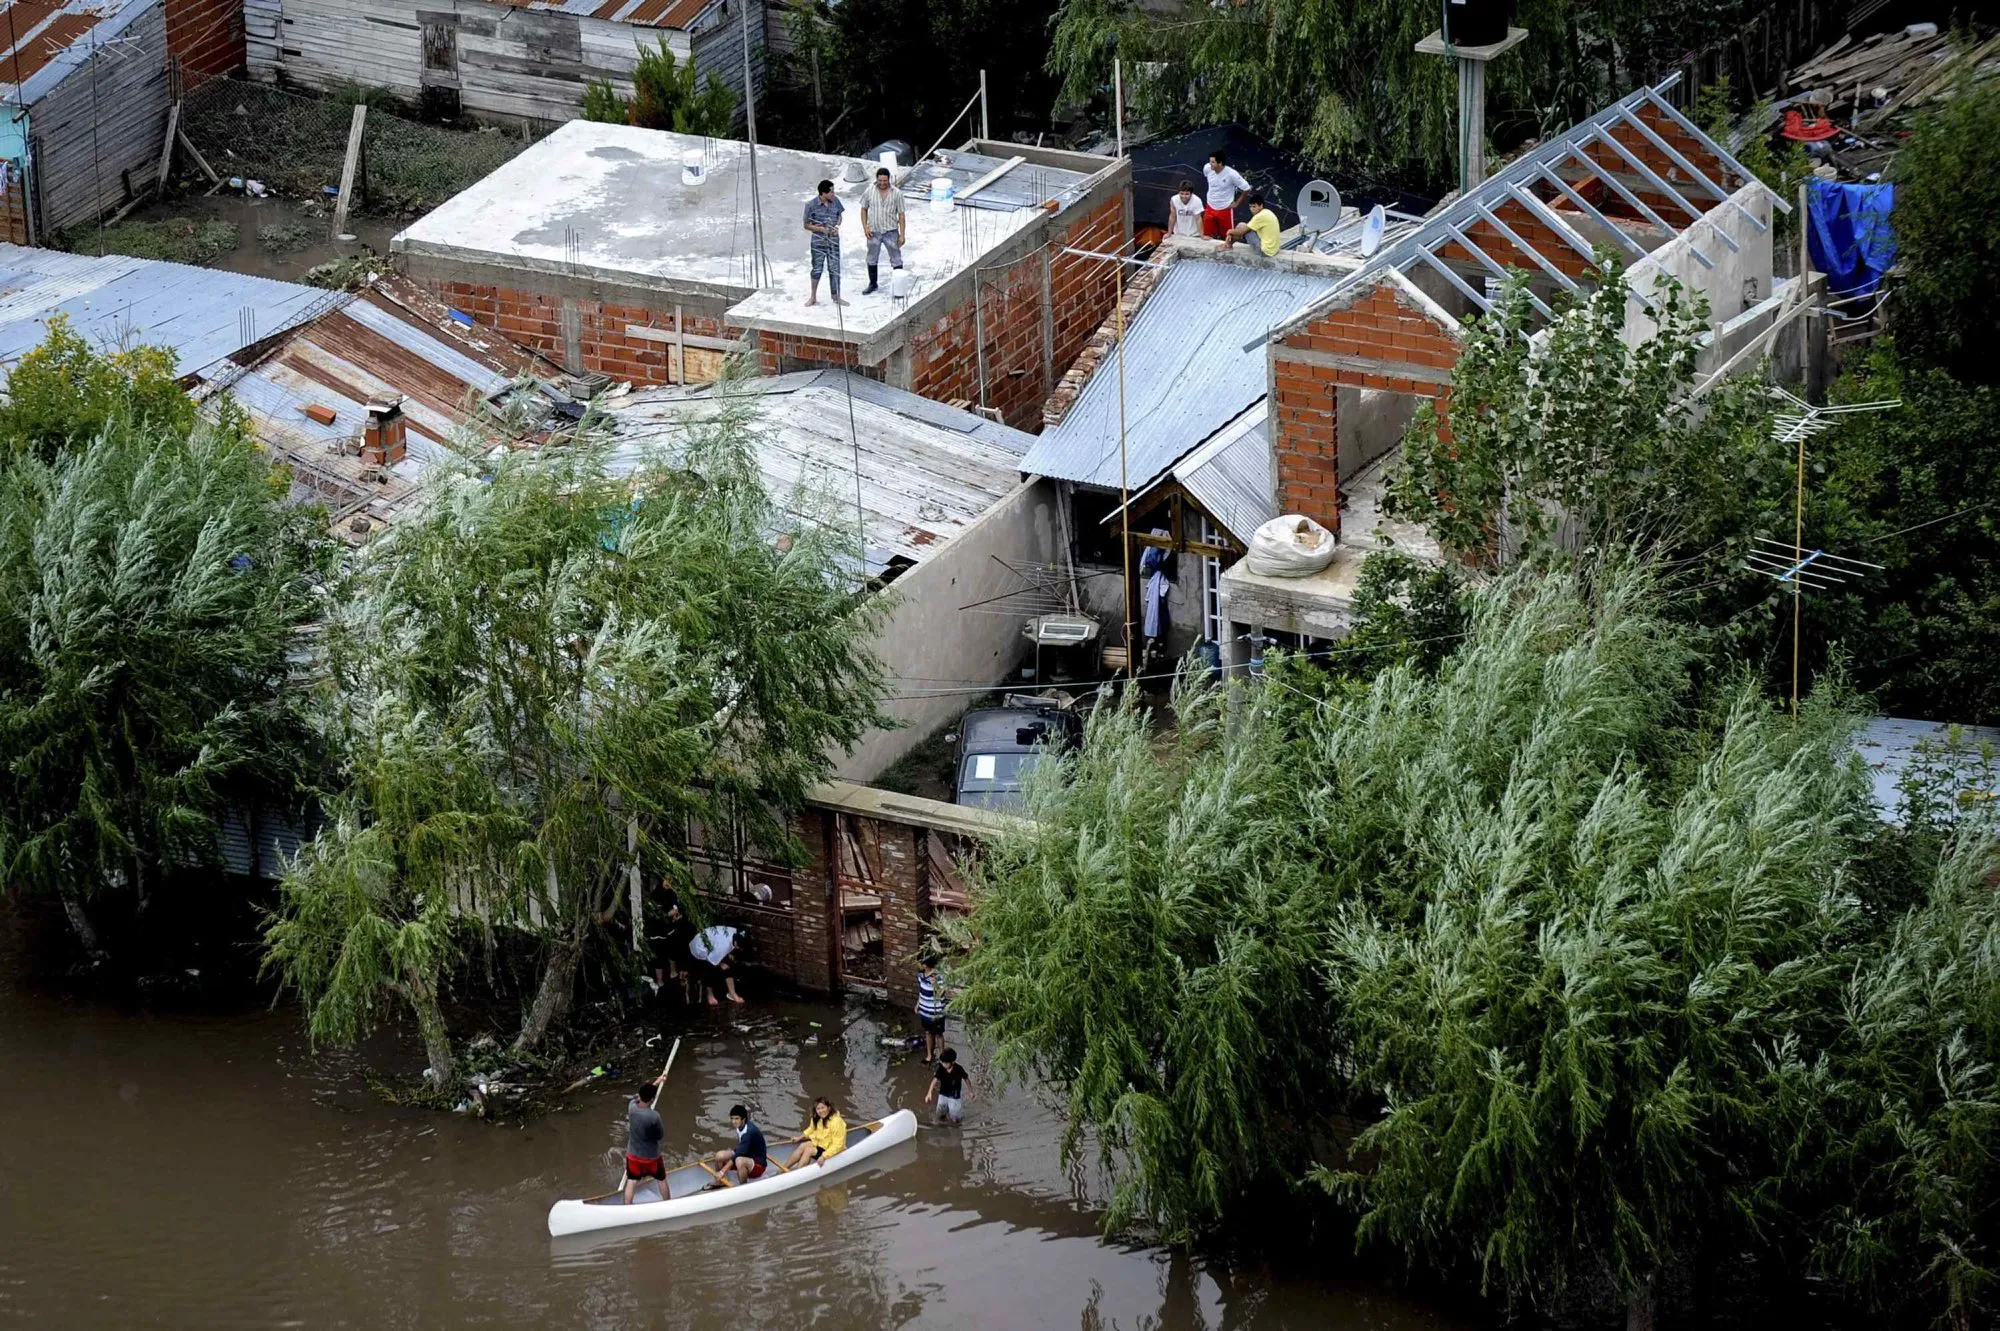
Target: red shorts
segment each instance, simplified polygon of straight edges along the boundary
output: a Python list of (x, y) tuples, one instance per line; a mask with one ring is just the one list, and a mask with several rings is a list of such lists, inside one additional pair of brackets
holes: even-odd
[(749, 1170), (745, 1171), (744, 1178), (752, 1180), (762, 1177), (766, 1171), (766, 1163), (755, 1163)]
[(626, 1154), (625, 1159), (625, 1176), (630, 1180), (656, 1179), (664, 1181), (666, 1172), (663, 1158), (642, 1159)]
[(1207, 237), (1220, 240), (1226, 239), (1228, 230), (1234, 225), (1234, 208), (1212, 209), (1205, 206), (1202, 215), (1202, 234)]

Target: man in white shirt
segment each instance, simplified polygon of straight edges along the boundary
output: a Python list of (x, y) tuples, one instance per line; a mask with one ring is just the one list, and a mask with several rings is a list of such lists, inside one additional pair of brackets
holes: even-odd
[(1169, 236), (1202, 236), (1201, 218), (1204, 211), (1204, 204), (1194, 196), (1194, 185), (1188, 180), (1181, 180), (1177, 193), (1169, 197), (1170, 217)]
[(1248, 194), (1250, 186), (1246, 178), (1227, 164), (1225, 154), (1217, 149), (1203, 168), (1206, 185), (1202, 229), (1204, 235), (1217, 240), (1226, 239), (1229, 230), (1235, 221), (1234, 212)]

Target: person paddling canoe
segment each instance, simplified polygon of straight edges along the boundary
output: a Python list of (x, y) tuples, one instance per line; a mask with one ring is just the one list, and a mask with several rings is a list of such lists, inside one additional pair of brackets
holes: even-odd
[(628, 1107), (628, 1137), (625, 1153), (624, 1203), (630, 1206), (639, 1183), (647, 1179), (658, 1179), (663, 1197), (665, 1193), (665, 1168), (661, 1148), (664, 1131), (663, 1122), (653, 1103), (666, 1075), (664, 1071), (659, 1078), (640, 1087)]

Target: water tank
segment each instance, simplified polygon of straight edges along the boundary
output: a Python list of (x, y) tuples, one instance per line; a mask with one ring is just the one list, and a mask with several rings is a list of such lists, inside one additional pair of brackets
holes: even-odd
[(1498, 43), (1506, 38), (1513, 10), (1512, 0), (1444, 0), (1444, 29), (1446, 40), (1454, 46), (1483, 46)]

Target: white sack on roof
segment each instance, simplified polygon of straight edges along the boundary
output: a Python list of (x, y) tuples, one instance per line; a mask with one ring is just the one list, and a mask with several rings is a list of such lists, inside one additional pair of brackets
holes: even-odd
[(1335, 553), (1336, 539), (1331, 532), (1309, 517), (1293, 514), (1272, 519), (1258, 527), (1249, 545), (1246, 561), (1250, 573), (1267, 576), (1298, 578), (1318, 573), (1329, 565)]

